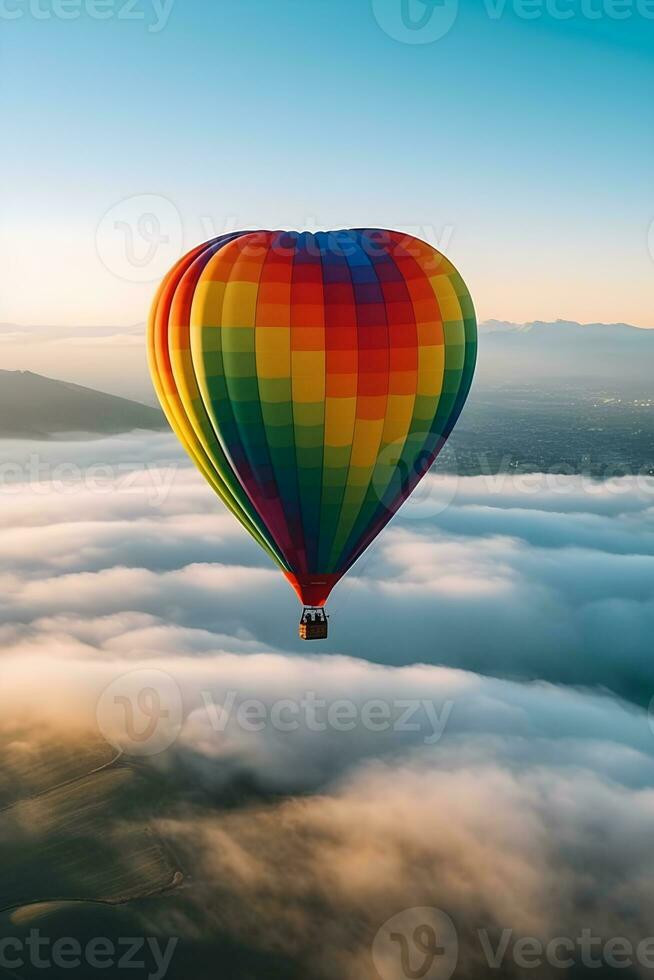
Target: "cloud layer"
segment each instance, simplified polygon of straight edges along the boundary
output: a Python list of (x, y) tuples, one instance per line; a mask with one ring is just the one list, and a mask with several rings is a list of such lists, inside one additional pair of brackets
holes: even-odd
[[(14, 473), (2, 485), (0, 592), (0, 737), (6, 759), (22, 757), (32, 743), (85, 745), (102, 735), (127, 753), (123, 763), (162, 777), (167, 790), (148, 817), (184, 867), (188, 887), (163, 901), (131, 909), (131, 927), (178, 935), (195, 956), (208, 936), (236, 958), (235, 976), (252, 955), (277, 964), (279, 976), (309, 975), (334, 980), (377, 979), (371, 949), (384, 921), (414, 907), (435, 907), (450, 918), (458, 935), (459, 976), (559, 976), (561, 969), (546, 963), (536, 975), (518, 962), (517, 939), (576, 941), (585, 928), (605, 940), (621, 936), (633, 946), (631, 975), (650, 975), (634, 950), (651, 932), (652, 874), (648, 843), (654, 830), (654, 736), (646, 708), (654, 689), (648, 646), (654, 615), (654, 529), (651, 480), (620, 480), (596, 485), (579, 478), (433, 478), (333, 596), (330, 642), (310, 649), (294, 638), (298, 606), (286, 583), (181, 459), (168, 437), (158, 435), (43, 447), (13, 446)], [(136, 691), (148, 688), (165, 712), (158, 754), (143, 753), (126, 726), (126, 712), (102, 713), (103, 691), (137, 706)], [(488, 955), (506, 935), (510, 931), (500, 973), (489, 971)], [(384, 960), (392, 980), (403, 975), (391, 949)], [(135, 728), (148, 724), (149, 701)], [(27, 471), (36, 450), (41, 469)]]
[[(644, 706), (654, 692), (654, 670), (648, 653), (654, 620), (654, 480), (630, 477), (597, 483), (585, 478), (533, 475), (513, 477), (432, 477), (332, 594), (330, 640), (319, 649), (394, 665), (418, 662), (447, 665), (502, 676), (606, 688)], [(296, 600), (284, 580), (180, 456), (170, 436), (158, 435), (36, 448), (13, 444), (13, 469), (3, 484), (0, 610), (4, 623), (16, 623), (25, 642), (48, 643), (41, 623), (55, 617), (103, 618), (125, 612), (147, 615), (159, 622), (159, 642), (168, 630), (237, 636), (265, 647), (301, 652), (304, 646), (295, 638)]]

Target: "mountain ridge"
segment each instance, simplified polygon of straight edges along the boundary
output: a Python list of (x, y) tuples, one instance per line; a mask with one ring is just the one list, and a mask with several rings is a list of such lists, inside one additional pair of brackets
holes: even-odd
[(549, 331), (554, 331), (564, 329), (571, 335), (595, 340), (612, 334), (616, 339), (639, 336), (639, 338), (650, 335), (649, 340), (654, 336), (654, 329), (636, 326), (625, 322), (606, 323), (602, 322), (592, 322), (584, 323), (559, 319), (552, 321), (533, 320), (521, 323), (494, 319), (488, 319), (479, 324), (480, 330), (486, 335), (496, 333), (518, 335), (529, 335)]
[(112, 435), (137, 429), (160, 430), (167, 428), (164, 416), (159, 410), (136, 401), (75, 383), (47, 377), (28, 370), (0, 370), (0, 438), (35, 438), (46, 439), (66, 434), (81, 433), (95, 435)]
[(598, 323), (582, 324), (575, 321), (536, 321), (520, 324), (504, 321), (490, 320), (479, 325), (478, 381), (558, 382), (576, 378), (601, 382), (632, 379), (640, 384), (650, 382), (654, 372), (654, 331), (624, 323)]

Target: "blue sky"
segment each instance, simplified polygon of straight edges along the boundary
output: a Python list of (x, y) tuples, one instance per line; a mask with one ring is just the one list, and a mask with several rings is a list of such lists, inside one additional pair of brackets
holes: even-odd
[[(426, 33), (447, 16), (454, 22), (441, 38), (409, 44), (398, 0), (176, 0), (169, 8), (148, 0), (44, 0), (3, 0), (0, 83), (5, 138), (2, 159), (4, 217), (0, 253), (7, 275), (0, 299), (0, 322), (67, 324), (126, 324), (143, 320), (168, 251), (135, 272), (117, 256), (131, 224), (135, 253), (147, 256), (148, 240), (138, 240), (141, 197), (164, 201), (157, 232), (168, 236), (170, 254), (231, 227), (329, 227), (367, 225), (406, 228), (444, 248), (468, 281), (481, 318), (619, 320), (654, 327), (651, 306), (653, 263), (647, 236), (654, 215), (653, 166), (654, 4), (645, 0), (459, 0), (447, 0), (427, 18)], [(408, 0), (411, 16), (429, 15), (422, 0)]]

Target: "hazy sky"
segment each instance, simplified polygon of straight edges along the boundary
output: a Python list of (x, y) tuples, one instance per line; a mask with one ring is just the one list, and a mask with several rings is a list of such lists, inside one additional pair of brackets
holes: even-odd
[(405, 0), (415, 29), (402, 22), (402, 0), (172, 0), (138, 0), (128, 6), (121, 0), (4, 0), (1, 11), (0, 90), (3, 122), (0, 322), (122, 325), (144, 321), (156, 281), (183, 248), (233, 227), (328, 227), (369, 225), (406, 228), (446, 250), (469, 283), (480, 318), (624, 321), (652, 327), (651, 288), (654, 266), (647, 239), (652, 218), (654, 7), (641, 0), (459, 0), (444, 0), (431, 11), (421, 0)]

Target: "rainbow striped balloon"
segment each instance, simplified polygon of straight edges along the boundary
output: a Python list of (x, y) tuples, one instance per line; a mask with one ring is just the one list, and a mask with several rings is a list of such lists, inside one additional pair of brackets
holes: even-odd
[(459, 273), (441, 253), (421, 240), (396, 232), (367, 229), (316, 233), (256, 231), (223, 235), (192, 250), (167, 274), (154, 300), (149, 327), (149, 358), (155, 387), (169, 422), (206, 479), (236, 517), (282, 569), (306, 606), (322, 606), (333, 588), (404, 502), (438, 455), (461, 412), (471, 384), (476, 356), (476, 320), (471, 297)]

